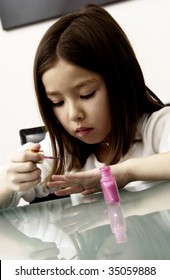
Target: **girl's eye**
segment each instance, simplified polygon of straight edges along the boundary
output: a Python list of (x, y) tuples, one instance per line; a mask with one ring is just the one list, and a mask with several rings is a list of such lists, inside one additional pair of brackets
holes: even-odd
[(95, 91), (94, 91), (90, 93), (85, 95), (80, 96), (82, 100), (83, 99), (89, 99), (93, 97), (94, 97), (95, 93)]
[(61, 107), (64, 103), (64, 101), (59, 101), (61, 102), (53, 103), (52, 102), (52, 106), (55, 107)]

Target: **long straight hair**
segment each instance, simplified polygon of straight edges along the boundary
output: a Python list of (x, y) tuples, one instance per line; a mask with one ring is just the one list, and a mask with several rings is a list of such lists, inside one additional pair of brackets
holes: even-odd
[[(58, 154), (65, 159), (65, 148), (71, 156), (71, 160), (68, 170), (71, 170), (73, 167), (78, 169), (82, 168), (90, 154), (93, 152), (93, 145), (87, 144), (71, 136), (67, 132), (58, 121), (53, 111), (52, 106), (47, 97), (45, 91), (42, 81), (42, 75), (48, 70), (53, 67), (59, 58), (61, 58), (68, 62), (97, 73), (101, 75), (105, 82), (108, 94), (109, 101), (111, 108), (111, 121), (112, 125), (111, 136), (111, 149), (107, 164), (112, 164), (116, 163), (127, 153), (134, 141), (138, 120), (145, 113), (149, 114), (162, 108), (164, 105), (159, 99), (145, 84), (144, 78), (141, 69), (131, 45), (125, 33), (109, 13), (99, 6), (90, 4), (83, 8), (79, 11), (68, 14), (62, 17), (47, 30), (38, 47), (35, 58), (34, 67), (34, 77), (35, 89), (41, 115), (45, 125), (50, 135), (54, 155)], [(65, 163), (62, 161), (55, 164), (52, 172), (59, 174), (64, 173)], [(56, 150), (56, 142), (58, 147)]]

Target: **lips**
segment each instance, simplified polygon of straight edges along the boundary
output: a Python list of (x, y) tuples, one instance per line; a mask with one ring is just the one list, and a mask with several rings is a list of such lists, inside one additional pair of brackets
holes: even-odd
[(77, 128), (76, 130), (76, 134), (78, 134), (80, 136), (85, 136), (89, 134), (92, 130), (92, 128), (80, 127), (82, 128)]

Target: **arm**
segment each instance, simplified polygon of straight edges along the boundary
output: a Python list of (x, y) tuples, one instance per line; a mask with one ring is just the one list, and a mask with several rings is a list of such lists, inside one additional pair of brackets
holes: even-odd
[[(155, 181), (170, 180), (170, 152), (165, 153), (157, 154), (146, 157), (140, 158), (134, 158), (111, 166), (112, 173), (115, 177), (119, 188), (123, 188), (129, 183), (133, 181)], [(48, 187), (54, 187), (58, 188), (57, 195), (66, 195), (76, 193), (80, 193), (87, 194), (96, 192), (101, 190), (100, 185), (100, 173), (98, 169), (93, 169), (88, 171), (80, 172), (74, 174), (56, 175), (51, 176), (54, 181), (48, 182)]]
[(155, 154), (147, 157), (141, 158), (134, 158), (127, 161), (127, 167), (130, 181), (135, 181), (139, 180), (148, 181), (153, 181), (170, 180), (170, 152), (166, 152), (166, 153)]

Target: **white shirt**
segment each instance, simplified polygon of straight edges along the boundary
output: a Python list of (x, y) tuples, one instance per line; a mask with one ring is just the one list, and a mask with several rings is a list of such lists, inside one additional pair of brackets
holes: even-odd
[[(170, 107), (165, 107), (158, 111), (151, 114), (150, 116), (146, 114), (141, 118), (138, 124), (136, 136), (136, 139), (140, 139), (141, 141), (135, 143), (125, 156), (120, 160), (120, 162), (124, 161), (130, 158), (138, 158), (147, 156), (168, 151), (170, 151)], [(20, 192), (16, 193), (8, 204), (7, 206), (16, 206), (19, 202), (20, 198), (23, 197), (26, 201), (31, 202), (37, 197), (44, 197), (49, 195), (49, 193), (54, 192), (54, 189), (50, 189), (46, 187), (46, 185), (40, 184), (24, 193)], [(105, 164), (98, 161), (97, 160), (94, 154), (90, 155), (81, 171), (89, 170), (95, 168), (100, 168)], [(45, 139), (40, 143), (42, 149), (46, 155), (51, 155), (52, 152), (49, 135), (47, 132)], [(50, 160), (44, 160), (43, 164), (38, 165), (42, 171), (42, 181), (49, 173), (52, 167), (52, 164)], [(147, 182), (137, 181), (139, 182), (133, 182), (127, 185), (126, 188), (132, 190), (140, 190), (147, 187)], [(25, 149), (25, 144), (21, 149)], [(153, 184), (149, 182), (149, 187)]]

